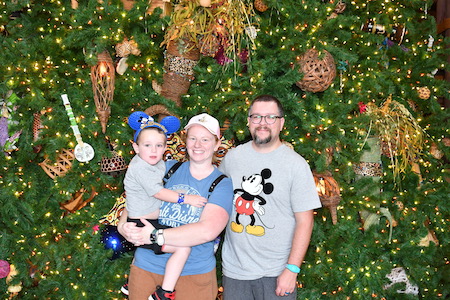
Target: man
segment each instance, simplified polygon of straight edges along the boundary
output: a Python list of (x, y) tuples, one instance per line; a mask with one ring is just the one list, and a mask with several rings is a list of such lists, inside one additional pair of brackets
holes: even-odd
[(220, 165), (220, 170), (232, 179), (234, 191), (234, 208), (227, 228), (222, 252), (223, 270), (224, 300), (249, 300), (292, 299), (296, 299), (297, 277), (308, 247), (313, 227), (313, 210), (322, 206), (321, 205), (310, 168), (305, 159), (281, 142), (279, 135), (285, 123), (283, 108), (279, 100), (269, 95), (263, 95), (256, 98), (249, 107), (248, 125), (252, 140), (229, 151)]

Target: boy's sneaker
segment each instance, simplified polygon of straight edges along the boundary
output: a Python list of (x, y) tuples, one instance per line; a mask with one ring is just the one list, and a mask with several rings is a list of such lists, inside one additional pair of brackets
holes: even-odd
[(149, 299), (150, 300), (174, 300), (175, 298), (175, 291), (167, 291), (162, 289), (161, 286), (157, 286), (157, 288), (155, 292), (153, 293)]
[(126, 283), (121, 287), (121, 291), (123, 294), (128, 296), (129, 295), (128, 286), (128, 282)]

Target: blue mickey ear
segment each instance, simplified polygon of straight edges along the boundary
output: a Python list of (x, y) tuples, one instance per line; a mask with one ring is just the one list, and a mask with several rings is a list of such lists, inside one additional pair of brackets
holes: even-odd
[(167, 135), (175, 132), (179, 129), (181, 124), (179, 119), (177, 117), (173, 116), (167, 116), (162, 119), (160, 123), (162, 125), (166, 128), (167, 132)]
[(128, 118), (128, 124), (132, 129), (136, 130), (140, 129), (142, 119), (147, 119), (151, 118), (145, 112), (141, 111), (135, 111), (137, 112), (133, 112)]

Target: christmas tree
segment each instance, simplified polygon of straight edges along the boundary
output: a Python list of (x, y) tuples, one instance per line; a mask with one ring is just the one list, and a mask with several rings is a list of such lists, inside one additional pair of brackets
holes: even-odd
[[(436, 33), (436, 20), (430, 13), (433, 0), (388, 1), (382, 0), (284, 0), (171, 1), (119, 0), (40, 1), (19, 0), (1, 2), (0, 24), (1, 28), (0, 99), (2, 106), (0, 144), (2, 148), (0, 182), (0, 279), (1, 298), (46, 299), (122, 299), (119, 289), (124, 282), (133, 252), (120, 253), (119, 244), (111, 245), (103, 218), (122, 197), (124, 170), (133, 154), (131, 144), (133, 133), (126, 120), (132, 111), (144, 111), (153, 116), (178, 115), (184, 124), (194, 113), (209, 112), (223, 123), (224, 143), (223, 151), (248, 139), (246, 111), (249, 101), (259, 94), (270, 94), (280, 98), (286, 109), (286, 126), (282, 138), (310, 162), (324, 208), (317, 210), (311, 245), (299, 276), (299, 299), (444, 299), (450, 296), (449, 230), (450, 212), (448, 111), (440, 103), (449, 97), (450, 85), (438, 76), (447, 69), (448, 41)], [(174, 136), (167, 157), (181, 158), (178, 136)]]

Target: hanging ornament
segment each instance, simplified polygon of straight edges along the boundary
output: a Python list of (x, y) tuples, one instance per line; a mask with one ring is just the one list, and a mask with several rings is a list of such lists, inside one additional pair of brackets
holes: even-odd
[(8, 288), (7, 289), (10, 294), (11, 292), (10, 299), (18, 294), (22, 289), (22, 284), (20, 281), (19, 284), (14, 285), (10, 285), (10, 284), (14, 278), (14, 277), (18, 275), (18, 272), (14, 264), (11, 264), (10, 267), (10, 271), (7, 277), (6, 278), (6, 283), (8, 284)]
[(45, 172), (49, 177), (53, 179), (58, 176), (63, 177), (71, 168), (72, 162), (75, 157), (72, 150), (62, 149), (58, 155), (55, 163), (53, 163), (47, 158), (42, 162), (38, 164)]
[(300, 72), (303, 73), (303, 78), (295, 84), (304, 91), (315, 92), (321, 92), (327, 89), (333, 81), (336, 75), (336, 68), (334, 59), (328, 51), (322, 49), (322, 53), (312, 47), (304, 53), (298, 60), (297, 62), (300, 67)]
[(431, 222), (430, 221), (428, 217), (427, 219), (424, 223), (424, 225), (427, 229), (428, 232), (426, 236), (421, 239), (418, 245), (422, 247), (429, 247), (429, 245), (431, 242), (435, 244), (437, 246), (439, 245), (439, 241), (434, 231), (430, 229)]
[(436, 143), (433, 142), (430, 147), (430, 153), (434, 158), (439, 159), (443, 159), (441, 158), (445, 155), (444, 154), (439, 148)]
[(211, 0), (199, 0), (199, 4), (203, 7), (211, 7)]
[(317, 191), (319, 195), (320, 200), (323, 206), (329, 209), (331, 214), (333, 225), (337, 224), (337, 207), (341, 199), (339, 186), (335, 179), (332, 176), (328, 171), (322, 174), (317, 173), (313, 173), (314, 179), (316, 186)]
[(264, 12), (269, 8), (264, 1), (265, 0), (255, 0), (254, 3), (254, 8), (259, 11), (262, 12)]
[(399, 180), (399, 174), (405, 172), (408, 167), (413, 165), (419, 161), (424, 144), (424, 140), (425, 134), (418, 122), (406, 107), (402, 104), (395, 100), (392, 100), (392, 96), (389, 96), (383, 104), (379, 107), (369, 102), (366, 113), (371, 118), (371, 125), (378, 134), (381, 140), (387, 143), (389, 147), (389, 152), (393, 154), (395, 148), (395, 153), (397, 157), (392, 156), (390, 169), (391, 167), (395, 180)]
[(426, 100), (430, 98), (431, 94), (431, 92), (429, 88), (425, 86), (426, 87), (421, 87), (417, 89), (418, 95), (420, 99)]
[(378, 24), (376, 23), (375, 19), (369, 19), (361, 26), (361, 30), (371, 33), (383, 35), (387, 36), (389, 40), (398, 44), (399, 45), (402, 43), (405, 36), (407, 32), (405, 27), (403, 25), (397, 24), (392, 26), (390, 32), (387, 32), (386, 28), (384, 25)]
[(124, 158), (115, 151), (115, 146), (108, 140), (107, 139), (108, 146), (111, 152), (112, 156), (113, 157), (102, 157), (100, 165), (101, 165), (101, 172), (111, 176), (116, 177), (122, 174), (126, 171), (127, 167), (127, 165)]
[(46, 112), (41, 112), (43, 111), (36, 113), (33, 114), (33, 141), (36, 142), (39, 138), (40, 132), (43, 128), (41, 121), (41, 115)]
[(390, 243), (392, 239), (393, 229), (393, 227), (397, 226), (397, 223), (390, 212), (388, 208), (383, 207), (379, 207), (377, 212), (370, 212), (372, 211), (364, 210), (360, 211), (360, 213), (361, 219), (363, 223), (363, 227), (364, 231), (367, 231), (373, 225), (377, 225), (379, 224), (382, 217), (386, 217), (388, 222), (389, 222), (389, 233), (388, 242)]
[(340, 1), (337, 3), (335, 8), (331, 15), (326, 19), (330, 20), (328, 19), (333, 19), (337, 17), (338, 15), (339, 14), (344, 12), (346, 8), (346, 4), (342, 0), (338, 0)]
[(94, 96), (94, 100), (96, 107), (97, 113), (99, 117), (101, 124), (103, 133), (107, 132), (106, 131), (107, 124), (111, 111), (110, 104), (113, 100), (114, 93), (115, 75), (115, 71), (112, 59), (108, 52), (104, 51), (98, 55), (98, 63), (91, 67), (91, 78)]
[(342, 93), (344, 85), (343, 82), (343, 73), (347, 71), (348, 63), (347, 61), (339, 61), (338, 65), (337, 66), (338, 71), (339, 69), (340, 86), (340, 90)]
[(18, 109), (16, 104), (20, 98), (16, 94), (11, 91), (9, 91), (4, 99), (0, 99), (0, 107), (1, 111), (0, 122), (0, 149), (4, 149), (3, 150), (6, 156), (13, 151), (19, 150), (16, 145), (22, 132), (21, 129), (17, 131), (15, 130), (18, 122), (13, 120), (14, 112)]
[[(33, 116), (33, 125), (32, 129), (33, 133), (33, 141), (34, 145), (33, 146), (33, 150), (35, 153), (39, 153), (42, 149), (42, 145), (36, 143), (40, 138), (41, 132), (44, 127), (42, 124), (41, 118), (47, 111), (47, 110), (44, 109), (39, 112), (34, 113)], [(50, 108), (48, 111), (51, 111)]]
[(181, 106), (181, 96), (187, 93), (191, 84), (191, 81), (195, 78), (193, 69), (197, 64), (200, 57), (199, 49), (191, 42), (180, 39), (176, 40), (170, 41), (167, 46), (164, 57), (164, 68), (163, 83), (161, 87), (161, 96), (166, 98), (175, 102), (177, 106)]
[(391, 282), (383, 287), (384, 289), (388, 289), (396, 284), (401, 283), (405, 283), (406, 285), (404, 290), (397, 290), (397, 293), (402, 294), (407, 294), (418, 295), (419, 291), (419, 290), (418, 286), (412, 284), (407, 277), (405, 269), (402, 267), (398, 267), (392, 269), (390, 274), (385, 275)]
[(76, 159), (81, 162), (89, 162), (94, 156), (94, 150), (90, 144), (84, 143), (81, 137), (81, 133), (80, 132), (69, 101), (67, 94), (63, 94), (61, 97), (71, 124), (71, 127), (76, 138), (77, 144), (74, 150), (74, 154)]
[(366, 177), (364, 176), (376, 177), (377, 182), (383, 174), (381, 162), (381, 153), (380, 138), (373, 136), (375, 137), (368, 137), (365, 142), (369, 148), (363, 151), (360, 158), (360, 162), (354, 164), (353, 168), (356, 175)]
[(4, 278), (7, 277), (10, 272), (10, 264), (5, 260), (0, 260), (0, 278)]
[(66, 216), (69, 213), (73, 213), (80, 209), (84, 207), (90, 202), (94, 199), (93, 198), (97, 195), (97, 193), (94, 187), (92, 187), (90, 195), (88, 199), (84, 200), (83, 198), (84, 194), (88, 192), (86, 189), (82, 188), (78, 191), (73, 194), (70, 199), (65, 202), (61, 203), (60, 204), (60, 208), (65, 210), (65, 211), (62, 216)]
[(127, 61), (129, 55), (140, 55), (140, 51), (137, 44), (134, 40), (130, 40), (130, 41), (126, 38), (125, 37), (123, 42), (118, 44), (115, 46), (116, 52), (116, 56), (120, 58), (118, 62), (116, 67), (116, 71), (119, 75), (123, 75), (125, 72), (128, 66)]
[(117, 226), (109, 225), (105, 225), (101, 232), (101, 241), (104, 245), (104, 248), (113, 250), (113, 254), (111, 260), (118, 259), (122, 254), (131, 251), (137, 248), (125, 239), (117, 230)]

